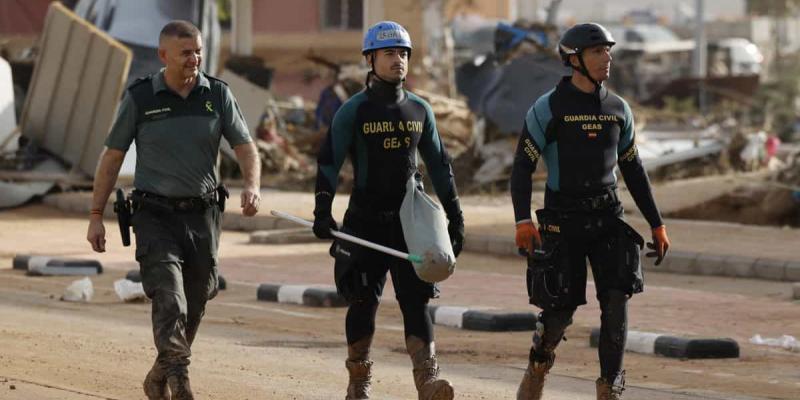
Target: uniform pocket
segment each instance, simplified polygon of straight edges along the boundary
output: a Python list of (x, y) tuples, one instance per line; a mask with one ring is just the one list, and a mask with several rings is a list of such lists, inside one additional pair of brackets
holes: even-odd
[(528, 266), (526, 274), (526, 280), (530, 304), (536, 305), (544, 310), (558, 310), (571, 308), (573, 302), (570, 294), (571, 278), (569, 266), (567, 243), (560, 232), (560, 223), (554, 214), (548, 215), (539, 211), (537, 213), (543, 240), (542, 247), (528, 257)]

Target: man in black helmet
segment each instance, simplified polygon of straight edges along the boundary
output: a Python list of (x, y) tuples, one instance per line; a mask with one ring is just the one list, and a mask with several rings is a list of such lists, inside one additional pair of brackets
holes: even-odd
[[(564, 78), (555, 88), (538, 99), (528, 112), (518, 145), (511, 177), (511, 192), (517, 229), (516, 244), (529, 253), (527, 279), (530, 302), (542, 309), (535, 330), (527, 368), (517, 394), (518, 399), (541, 399), (546, 374), (554, 363), (556, 347), (562, 339), (577, 307), (586, 303), (585, 292), (587, 275), (586, 258), (590, 261), (601, 311), (601, 332), (599, 344), (601, 375), (596, 382), (598, 400), (619, 399), (624, 388), (623, 353), (626, 339), (627, 299), (643, 289), (639, 252), (644, 240), (622, 220), (623, 211), (617, 195), (615, 167), (619, 168), (636, 204), (652, 228), (653, 243), (647, 243), (658, 266), (669, 247), (669, 241), (635, 145), (633, 116), (627, 103), (602, 85), (610, 76), (612, 36), (603, 26), (592, 23), (576, 25), (567, 31), (559, 44), (559, 51), (565, 64), (575, 70), (572, 75)], [(538, 231), (531, 218), (531, 177), (541, 156), (548, 166), (544, 209), (537, 210)]]

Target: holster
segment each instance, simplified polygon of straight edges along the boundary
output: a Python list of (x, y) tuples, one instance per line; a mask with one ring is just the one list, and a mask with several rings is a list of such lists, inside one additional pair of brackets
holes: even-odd
[(116, 191), (116, 200), (114, 203), (114, 211), (117, 215), (118, 223), (122, 241), (124, 247), (130, 246), (130, 230), (132, 213), (130, 200), (125, 195), (124, 191), (118, 188)]
[(229, 199), (230, 194), (224, 184), (220, 184), (216, 189), (217, 195), (217, 204), (221, 213), (225, 211), (226, 201), (228, 197)]

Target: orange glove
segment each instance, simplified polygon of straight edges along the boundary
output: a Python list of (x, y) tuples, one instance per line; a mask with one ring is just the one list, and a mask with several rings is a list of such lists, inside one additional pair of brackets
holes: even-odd
[(516, 232), (515, 239), (517, 247), (521, 250), (523, 249), (527, 251), (529, 255), (533, 254), (534, 250), (542, 245), (542, 240), (539, 232), (532, 221), (525, 221), (517, 224), (516, 227)]
[(657, 266), (661, 263), (667, 252), (670, 246), (670, 242), (666, 232), (666, 228), (664, 224), (656, 228), (653, 228), (652, 233), (652, 243), (647, 243), (647, 247), (653, 251), (646, 254), (647, 257), (657, 257), (654, 264)]

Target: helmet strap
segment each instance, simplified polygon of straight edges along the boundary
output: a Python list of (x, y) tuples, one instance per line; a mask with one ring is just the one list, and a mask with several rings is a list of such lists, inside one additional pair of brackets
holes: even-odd
[(599, 96), (602, 86), (602, 82), (598, 82), (592, 77), (587, 68), (584, 61), (582, 51), (577, 54), (578, 61), (579, 59), (580, 68), (578, 68), (573, 66), (574, 70), (575, 69), (586, 77), (589, 81), (595, 85), (595, 93)]

